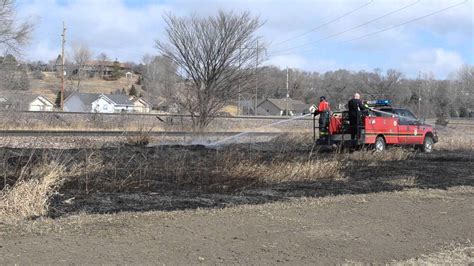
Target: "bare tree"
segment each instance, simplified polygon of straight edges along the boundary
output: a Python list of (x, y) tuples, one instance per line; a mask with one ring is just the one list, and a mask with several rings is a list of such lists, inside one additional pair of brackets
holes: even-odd
[(249, 49), (254, 47), (257, 41), (256, 32), (262, 25), (257, 17), (252, 17), (248, 11), (238, 14), (230, 12), (219, 11), (217, 15), (208, 17), (199, 17), (195, 15), (188, 17), (177, 17), (170, 14), (163, 17), (167, 26), (166, 31), (167, 41), (157, 40), (156, 47), (163, 55), (171, 59), (178, 67), (178, 73), (183, 81), (178, 88), (175, 100), (190, 112), (195, 129), (202, 130), (213, 120), (215, 114), (221, 110), (227, 103), (235, 98), (238, 92), (239, 83), (243, 89), (251, 81), (257, 53), (263, 51), (263, 45), (258, 49)]
[(346, 70), (339, 69), (341, 70), (326, 72), (323, 76), (323, 91), (328, 100), (333, 104), (333, 109), (339, 109), (346, 104), (353, 94), (353, 74)]
[(385, 74), (379, 69), (376, 69), (372, 72), (359, 72), (359, 76), (365, 86), (362, 88), (362, 92), (371, 96), (371, 98), (376, 99), (384, 98), (389, 99), (398, 99), (401, 95), (400, 91), (398, 91), (400, 82), (402, 77), (402, 73), (392, 69), (387, 70)]
[(109, 59), (107, 55), (106, 54), (102, 52), (97, 57), (98, 62), (98, 66), (99, 78), (102, 79), (103, 79), (104, 75), (104, 73), (106, 70), (107, 64)]
[(0, 47), (7, 50), (11, 52), (19, 52), (21, 46), (25, 44), (29, 39), (31, 33), (33, 29), (33, 23), (25, 22), (18, 24), (15, 15), (15, 7), (14, 0), (0, 0)]
[(88, 46), (83, 43), (79, 44), (77, 44), (73, 45), (72, 50), (73, 48), (73, 58), (75, 65), (75, 69), (73, 75), (74, 77), (77, 81), (76, 90), (79, 90), (81, 81), (86, 77), (85, 69), (87, 65), (87, 63), (91, 60), (92, 56), (92, 52), (90, 50)]
[(28, 75), (28, 65), (18, 62), (12, 54), (8, 54), (4, 57), (0, 57), (0, 88), (8, 90), (29, 90), (30, 86)]
[(155, 56), (145, 55), (143, 59), (144, 66), (143, 75), (143, 88), (150, 93), (154, 95), (161, 96), (166, 98), (171, 99), (176, 96), (176, 88), (178, 80), (177, 71), (177, 66), (170, 58), (162, 56)]
[(457, 104), (459, 109), (458, 111), (460, 117), (472, 116), (474, 109), (474, 103), (473, 105), (474, 97), (474, 66), (465, 65), (458, 71), (457, 76), (455, 83), (456, 88), (455, 95), (457, 99)]

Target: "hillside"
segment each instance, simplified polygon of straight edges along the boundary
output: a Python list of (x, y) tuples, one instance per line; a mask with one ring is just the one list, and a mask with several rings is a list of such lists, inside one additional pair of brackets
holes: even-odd
[[(112, 81), (102, 80), (98, 78), (93, 78), (81, 80), (79, 91), (84, 92), (104, 93), (108, 94), (113, 92), (119, 89), (125, 88), (127, 91), (137, 80), (138, 76), (134, 75), (132, 78), (128, 79), (124, 77), (117, 80)], [(39, 79), (30, 78), (31, 92), (35, 94), (39, 94), (47, 97), (52, 100), (54, 100), (58, 91), (60, 90), (61, 83), (61, 79), (57, 77), (54, 72), (43, 72), (45, 78)], [(77, 85), (77, 80), (65, 80), (65, 89), (70, 90), (75, 89)], [(142, 86), (135, 85), (135, 86), (139, 91)]]

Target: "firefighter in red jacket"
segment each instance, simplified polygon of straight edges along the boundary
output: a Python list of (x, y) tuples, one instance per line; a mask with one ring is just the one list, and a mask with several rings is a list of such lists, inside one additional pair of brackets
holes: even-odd
[(320, 138), (328, 135), (328, 128), (329, 124), (330, 110), (331, 112), (330, 106), (325, 97), (326, 96), (321, 96), (320, 98), (320, 102), (318, 108), (314, 105), (310, 108), (311, 111), (315, 116), (319, 114), (319, 134)]

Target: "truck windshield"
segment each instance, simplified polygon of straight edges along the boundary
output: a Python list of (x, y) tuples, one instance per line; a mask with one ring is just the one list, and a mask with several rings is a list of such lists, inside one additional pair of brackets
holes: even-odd
[(412, 112), (406, 109), (394, 109), (394, 113), (398, 116), (400, 120), (400, 124), (411, 124), (416, 122), (417, 120), (416, 116), (411, 113)]
[(373, 112), (375, 114), (375, 116), (380, 117), (392, 117), (392, 115), (394, 112), (395, 111), (391, 108), (382, 108), (378, 109), (381, 112), (378, 112), (377, 111)]

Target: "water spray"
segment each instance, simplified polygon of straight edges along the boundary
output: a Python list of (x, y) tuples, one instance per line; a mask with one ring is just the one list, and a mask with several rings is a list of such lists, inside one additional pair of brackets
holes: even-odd
[[(207, 146), (214, 147), (230, 141), (232, 141), (245, 136), (252, 133), (254, 131), (247, 131), (223, 139), (212, 143), (211, 144), (207, 144)], [(310, 113), (308, 114), (307, 114), (280, 121), (259, 127), (256, 129), (263, 129), (269, 127), (274, 126), (285, 123), (304, 118), (309, 116), (313, 114)]]

